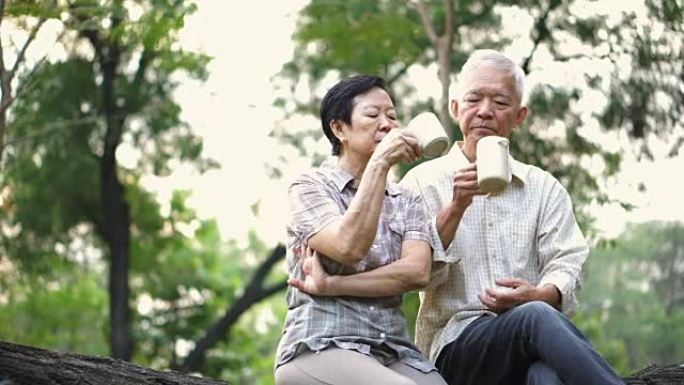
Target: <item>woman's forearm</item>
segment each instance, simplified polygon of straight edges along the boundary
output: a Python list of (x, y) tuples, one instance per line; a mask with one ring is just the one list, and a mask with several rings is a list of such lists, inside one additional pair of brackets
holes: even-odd
[(417, 290), (427, 286), (430, 278), (431, 260), (430, 248), (428, 244), (424, 243), (415, 247), (399, 260), (384, 266), (358, 274), (339, 276), (329, 276), (330, 295), (343, 296), (374, 297), (379, 297), (397, 295), (408, 291)]
[(345, 213), (340, 220), (323, 229), (309, 239), (309, 246), (325, 255), (346, 265), (354, 265), (365, 258), (375, 239), (380, 214), (383, 206), (389, 165), (380, 161), (371, 161), (365, 169), (356, 193)]

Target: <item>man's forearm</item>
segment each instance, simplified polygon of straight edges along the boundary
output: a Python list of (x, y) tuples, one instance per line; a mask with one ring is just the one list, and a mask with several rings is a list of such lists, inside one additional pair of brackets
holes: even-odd
[(456, 231), (465, 211), (457, 207), (453, 201), (451, 201), (441, 209), (437, 216), (436, 223), (437, 229), (444, 251), (449, 247), (455, 236)]
[(549, 283), (537, 288), (537, 292), (538, 300), (545, 302), (557, 309), (561, 311), (561, 304), (562, 296), (559, 289), (553, 284)]

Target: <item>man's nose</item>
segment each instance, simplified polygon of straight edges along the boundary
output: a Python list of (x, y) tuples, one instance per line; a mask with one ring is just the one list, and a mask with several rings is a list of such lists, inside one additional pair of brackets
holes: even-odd
[(477, 113), (479, 118), (491, 118), (493, 114), (493, 102), (486, 98), (485, 99), (484, 98), (480, 104), (479, 104)]

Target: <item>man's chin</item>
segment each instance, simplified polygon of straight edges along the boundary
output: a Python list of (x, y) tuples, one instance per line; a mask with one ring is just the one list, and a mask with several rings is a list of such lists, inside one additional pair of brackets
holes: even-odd
[(490, 128), (482, 127), (478, 127), (476, 128), (472, 128), (469, 132), (470, 135), (474, 136), (479, 138), (487, 136), (499, 136), (499, 133), (495, 130)]

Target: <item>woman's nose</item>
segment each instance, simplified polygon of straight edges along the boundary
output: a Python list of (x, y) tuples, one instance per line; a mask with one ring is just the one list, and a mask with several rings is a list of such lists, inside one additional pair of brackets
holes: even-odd
[(387, 116), (382, 116), (381, 118), (380, 125), (380, 129), (384, 131), (388, 131), (394, 128), (398, 127), (398, 123), (394, 120)]

